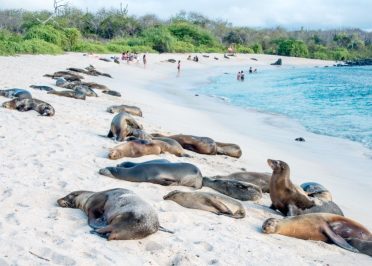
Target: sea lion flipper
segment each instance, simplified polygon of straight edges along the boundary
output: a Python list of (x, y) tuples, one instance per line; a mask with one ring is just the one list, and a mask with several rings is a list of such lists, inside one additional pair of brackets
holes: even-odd
[(88, 225), (94, 229), (97, 229), (102, 228), (106, 226), (107, 226), (107, 222), (105, 218), (104, 217), (100, 217), (95, 219), (94, 217), (90, 217), (88, 220)]
[(113, 132), (111, 131), (113, 130), (110, 130), (107, 136), (109, 138), (113, 138), (114, 136)]
[(336, 234), (330, 229), (329, 225), (328, 225), (323, 228), (323, 230), (324, 234), (335, 244), (347, 250), (354, 252), (359, 253), (359, 251), (353, 247), (348, 243), (347, 243), (345, 239), (340, 236)]
[(217, 211), (216, 214), (221, 215), (233, 215), (233, 214), (228, 207), (221, 202), (220, 201), (210, 200), (208, 203), (212, 206), (217, 209), (218, 213)]

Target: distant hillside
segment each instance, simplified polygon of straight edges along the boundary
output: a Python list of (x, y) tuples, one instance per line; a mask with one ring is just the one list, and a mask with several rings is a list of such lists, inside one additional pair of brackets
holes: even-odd
[(279, 27), (271, 29), (257, 29), (246, 27), (236, 27), (226, 21), (212, 20), (198, 13), (189, 13), (181, 12), (177, 15), (167, 20), (161, 20), (154, 15), (149, 15), (138, 17), (128, 15), (127, 9), (103, 9), (95, 13), (87, 12), (67, 6), (59, 9), (54, 13), (43, 11), (32, 12), (23, 10), (0, 10), (0, 55), (9, 55), (23, 53), (31, 53), (35, 54), (44, 53), (57, 54), (66, 51), (105, 53), (120, 53), (125, 51), (136, 52), (179, 52), (183, 53), (210, 52), (225, 52), (230, 45), (237, 53), (261, 53), (323, 59), (344, 60), (362, 58), (372, 58), (372, 33), (356, 29), (332, 30), (310, 30), (302, 29), (294, 31), (289, 31)]

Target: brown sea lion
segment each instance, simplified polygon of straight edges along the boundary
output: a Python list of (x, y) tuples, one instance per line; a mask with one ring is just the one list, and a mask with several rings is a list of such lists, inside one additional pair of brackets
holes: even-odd
[(123, 105), (115, 105), (107, 108), (107, 112), (112, 113), (126, 112), (132, 115), (134, 115), (142, 117), (142, 113), (141, 109), (135, 106)]
[(161, 134), (152, 134), (153, 137), (165, 137), (173, 139), (180, 143), (181, 146), (185, 149), (190, 150), (197, 153), (204, 154), (213, 155), (217, 154), (217, 146), (213, 139), (206, 137), (201, 137), (189, 135), (184, 135), (180, 134), (180, 135), (165, 136)]
[(242, 201), (256, 201), (262, 198), (262, 193), (261, 189), (257, 186), (252, 184), (240, 181), (235, 180), (221, 179), (213, 179), (205, 177), (203, 179), (203, 187), (208, 187), (213, 189), (223, 194)]
[(107, 86), (93, 82), (81, 82), (81, 85), (86, 86), (92, 89), (105, 90), (109, 90)]
[(273, 171), (272, 176), (270, 182), (270, 196), (272, 203), (271, 208), (275, 210), (277, 209), (285, 215), (292, 216), (293, 214), (291, 208), (292, 205), (300, 209), (307, 209), (315, 206), (314, 200), (310, 199), (302, 189), (296, 186), (291, 182), (290, 177), (290, 169), (287, 163), (278, 160), (274, 160), (268, 159), (268, 163)]
[(96, 70), (94, 66), (91, 65), (85, 68), (87, 71), (87, 73), (86, 74), (94, 76), (98, 76), (99, 75), (107, 77), (112, 78), (112, 76), (106, 73), (103, 73)]
[(82, 81), (80, 80), (85, 78), (84, 77), (75, 73), (71, 71), (59, 71), (52, 74), (47, 74), (43, 75), (46, 77), (50, 77), (54, 79), (56, 79), (62, 77), (67, 81), (71, 82), (78, 81)]
[(262, 192), (267, 193), (271, 192), (270, 191), (270, 184), (271, 174), (267, 173), (251, 172), (238, 172), (225, 176), (218, 175), (211, 178), (215, 179), (227, 179), (241, 181), (253, 184), (261, 188)]
[(157, 155), (168, 152), (177, 156), (183, 156), (183, 149), (180, 151), (174, 148), (174, 147), (163, 141), (157, 140), (149, 140), (151, 141), (140, 139), (134, 139), (136, 140), (131, 140), (121, 144), (111, 149), (108, 156), (110, 159), (114, 160), (125, 157), (129, 157), (133, 158), (148, 155)]
[(144, 130), (140, 129), (132, 129), (130, 136), (125, 139), (127, 141), (138, 139), (147, 140), (151, 141), (152, 140), (152, 136), (145, 132)]
[(48, 94), (51, 94), (59, 96), (67, 97), (77, 99), (84, 100), (86, 99), (86, 95), (84, 93), (77, 91), (72, 91), (68, 90), (64, 91), (58, 91), (52, 90), (54, 91), (49, 91)]
[(107, 94), (112, 96), (121, 97), (121, 93), (113, 90), (102, 90), (102, 93)]
[(5, 108), (16, 110), (23, 112), (33, 110), (37, 112), (43, 116), (52, 116), (56, 113), (55, 112), (54, 108), (49, 104), (43, 101), (34, 98), (30, 99), (20, 99), (16, 98), (12, 100), (7, 102), (4, 102), (2, 106)]
[(99, 173), (106, 176), (123, 180), (134, 182), (148, 182), (166, 186), (173, 185), (179, 185), (193, 187), (199, 189), (202, 187), (202, 175), (199, 169), (195, 165), (187, 163), (173, 163), (155, 160), (136, 164), (131, 162), (129, 165), (121, 164), (120, 167), (107, 167), (99, 170)]
[(239, 202), (233, 199), (223, 195), (215, 193), (203, 192), (184, 192), (176, 190), (169, 193), (162, 198), (165, 200), (171, 200), (175, 202), (184, 207), (189, 208), (202, 210), (207, 211), (214, 213), (218, 215), (225, 215), (236, 219), (240, 218), (244, 218), (246, 214), (243, 205)]
[(160, 226), (159, 225), (158, 217), (154, 209), (147, 203), (130, 190), (119, 188), (99, 192), (83, 191), (75, 191), (60, 199), (57, 202), (61, 207), (78, 208), (85, 212), (88, 217), (88, 223), (93, 229), (92, 233), (94, 233), (109, 240), (121, 240), (140, 239), (145, 237), (158, 231)]
[(13, 99), (13, 98), (24, 99), (31, 99), (32, 97), (31, 93), (29, 91), (22, 89), (14, 88), (12, 89), (0, 90), (0, 96), (2, 96)]
[(143, 128), (141, 125), (137, 123), (133, 117), (129, 114), (125, 112), (121, 112), (114, 116), (111, 123), (110, 130), (107, 136), (107, 137), (111, 138), (115, 138), (118, 141), (124, 141), (127, 136), (131, 136), (133, 130), (138, 129), (142, 130)]
[(372, 257), (372, 239), (368, 240), (362, 240), (358, 238), (348, 238), (346, 239), (349, 244), (355, 248), (361, 253), (368, 255)]
[(231, 157), (240, 158), (242, 154), (241, 148), (236, 144), (226, 143), (216, 142), (217, 148), (217, 154), (220, 155), (226, 155)]
[(306, 240), (315, 240), (333, 243), (343, 248), (354, 252), (358, 252), (357, 248), (351, 245), (352, 241), (348, 244), (347, 240), (356, 239), (363, 241), (372, 241), (372, 235), (370, 231), (362, 225), (357, 222), (345, 217), (333, 214), (323, 213), (314, 213), (312, 214), (306, 214), (284, 219), (279, 219), (271, 218), (265, 221), (262, 226), (263, 233), (272, 234), (274, 233)]
[(318, 183), (312, 182), (309, 182), (301, 184), (301, 187), (309, 197), (315, 197), (320, 199), (324, 201), (332, 201), (332, 196), (331, 192), (322, 185)]

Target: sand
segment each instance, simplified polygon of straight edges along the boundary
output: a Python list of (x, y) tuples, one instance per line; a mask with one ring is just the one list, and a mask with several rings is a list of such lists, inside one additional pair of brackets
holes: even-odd
[[(28, 88), (29, 84), (53, 86), (53, 80), (42, 76), (69, 67), (85, 67), (92, 63), (98, 70), (112, 74), (113, 78), (86, 76), (85, 80), (98, 82), (122, 93), (122, 99), (100, 93), (98, 98), (91, 97), (84, 101), (61, 97), (30, 89), (34, 97), (51, 103), (57, 111), (55, 117), (43, 117), (32, 111), (24, 113), (0, 108), (0, 202), (1, 206), (0, 227), (0, 265), (215, 265), (371, 265), (372, 259), (365, 255), (351, 253), (336, 246), (320, 242), (299, 240), (278, 235), (262, 235), (260, 228), (266, 218), (279, 216), (267, 208), (270, 204), (269, 196), (265, 195), (259, 202), (243, 202), (248, 217), (238, 220), (202, 211), (183, 208), (172, 201), (163, 201), (162, 196), (175, 189), (192, 191), (185, 187), (165, 187), (153, 184), (124, 182), (99, 175), (97, 170), (126, 160), (107, 160), (108, 149), (116, 145), (112, 140), (99, 136), (107, 133), (113, 115), (105, 111), (108, 106), (119, 104), (136, 105), (142, 109), (144, 118), (136, 118), (148, 132), (181, 133), (208, 136), (222, 142), (236, 142), (243, 148), (243, 156), (239, 159), (217, 156), (200, 155), (188, 152), (193, 158), (179, 158), (169, 154), (127, 160), (138, 162), (159, 158), (193, 163), (199, 167), (204, 175), (228, 174), (244, 168), (250, 171), (271, 171), (266, 162), (267, 158), (282, 159), (290, 164), (294, 183), (318, 181), (331, 190), (335, 200), (348, 216), (372, 228), (372, 215), (369, 211), (371, 184), (370, 172), (371, 152), (357, 143), (310, 133), (297, 123), (281, 116), (234, 108), (221, 101), (204, 96), (196, 97), (188, 88), (207, 81), (209, 77), (237, 67), (258, 66), (259, 70), (267, 68), (278, 57), (259, 55), (241, 55), (229, 60), (200, 57), (200, 63), (185, 61), (187, 55), (149, 55), (146, 69), (140, 64), (117, 64), (100, 61), (95, 57), (78, 54), (68, 54), (60, 56), (36, 56), (0, 57), (0, 88)], [(58, 207), (55, 200), (75, 190), (98, 191), (117, 187), (131, 189), (156, 209), (162, 226), (176, 232), (172, 234), (158, 232), (142, 240), (122, 241), (107, 241), (89, 232), (86, 215), (78, 209), (67, 209)], [(283, 58), (284, 65), (296, 67), (309, 67), (329, 65), (333, 62), (294, 58)], [(161, 62), (169, 58), (182, 59), (182, 74), (177, 78), (176, 64)], [(300, 135), (309, 141), (298, 144), (292, 140)], [(0, 104), (9, 99), (1, 97)], [(204, 187), (202, 191), (213, 191)], [(249, 60), (254, 56), (258, 61)]]

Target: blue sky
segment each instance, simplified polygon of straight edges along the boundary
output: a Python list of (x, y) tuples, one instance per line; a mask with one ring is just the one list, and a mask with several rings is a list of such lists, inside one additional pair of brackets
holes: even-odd
[[(263, 27), (269, 27), (282, 26), (287, 28), (294, 29), (304, 26), (307, 29), (314, 29), (356, 27), (369, 30), (372, 30), (372, 0), (189, 0), (185, 1), (181, 0), (129, 0), (125, 1), (121, 0), (69, 0), (70, 5), (84, 9), (94, 11), (101, 8), (119, 7), (121, 2), (125, 5), (128, 4), (129, 14), (138, 16), (151, 13), (165, 19), (175, 14), (181, 10), (198, 12), (211, 18), (218, 18), (229, 21), (238, 26)], [(53, 0), (0, 0), (0, 8), (22, 8), (31, 10), (40, 9), (51, 9)]]

